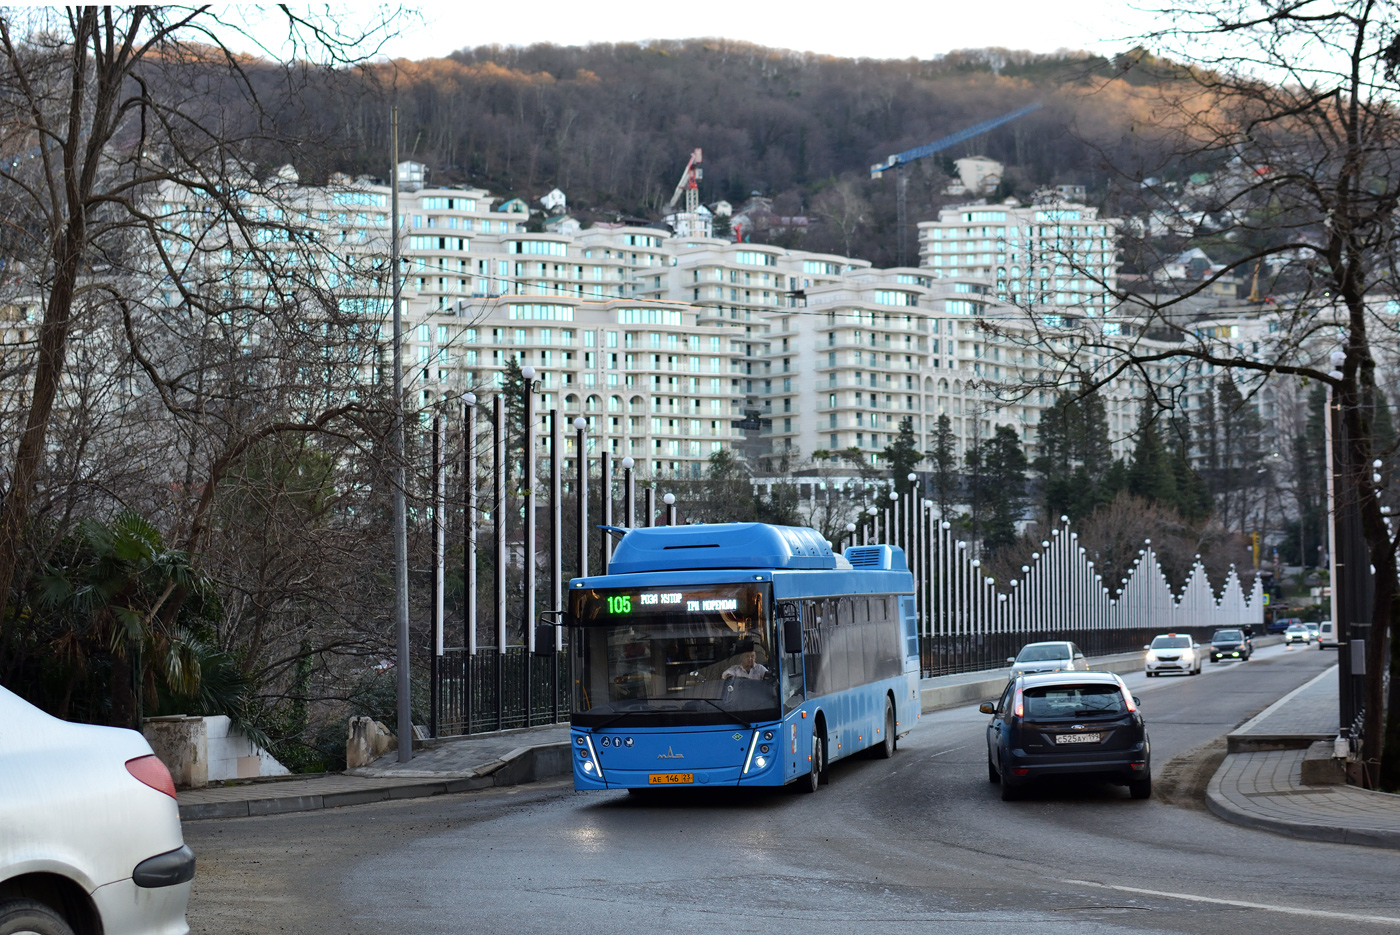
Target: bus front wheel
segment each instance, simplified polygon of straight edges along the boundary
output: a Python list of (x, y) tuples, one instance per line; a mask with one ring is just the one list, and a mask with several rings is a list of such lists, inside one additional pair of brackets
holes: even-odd
[(810, 767), (809, 774), (803, 782), (801, 788), (804, 793), (815, 793), (819, 788), (821, 780), (822, 758), (822, 743), (816, 731), (812, 734), (811, 746)]

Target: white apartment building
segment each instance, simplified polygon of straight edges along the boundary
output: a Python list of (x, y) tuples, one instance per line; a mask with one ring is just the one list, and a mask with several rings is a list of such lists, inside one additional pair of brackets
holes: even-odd
[[(587, 420), (590, 451), (633, 457), (645, 477), (698, 476), (706, 460), (720, 448), (732, 445), (738, 433), (732, 424), (741, 414), (739, 359), (722, 328), (701, 323), (696, 309), (682, 303), (624, 300), (594, 302), (571, 296), (508, 295), (450, 314), (410, 304), (405, 352), (407, 376), (422, 394), (425, 408), (440, 397), (456, 398), (470, 390), (483, 397), (502, 386), (509, 361), (536, 369), (538, 412), (556, 411), (569, 425), (579, 415)], [(575, 454), (572, 431), (566, 433), (566, 460)]]
[(978, 205), (942, 209), (938, 221), (919, 222), (920, 263), (935, 278), (977, 277), (989, 283), (997, 300), (1025, 308), (1046, 306), (1068, 308), (1086, 316), (1103, 317), (1114, 310), (1109, 293), (1117, 286), (1117, 219), (1099, 219), (1097, 209), (1074, 203), (1061, 203), (1020, 207), (1005, 205)]
[[(481, 189), (426, 187), (399, 194), (408, 368), (427, 405), (443, 396), (492, 387), (512, 357), (541, 371), (539, 407), (586, 415), (607, 450), (631, 455), (656, 474), (690, 474), (721, 444), (799, 454), (856, 448), (876, 460), (908, 417), (924, 450), (930, 449), (938, 415), (949, 415), (962, 448), (1002, 424), (1013, 424), (1033, 455), (1039, 413), (1055, 396), (1040, 391), (1015, 400), (1000, 390), (1044, 375), (1043, 356), (1007, 337), (1026, 304), (1041, 308), (1045, 326), (1103, 316), (1108, 307), (1100, 283), (1114, 281), (1116, 223), (1081, 205), (960, 207), (920, 226), (921, 266), (878, 271), (859, 259), (707, 238), (678, 238), (655, 228), (604, 224), (574, 233), (528, 233), (525, 203), (499, 200)], [(285, 260), (338, 298), (342, 312), (365, 317), (365, 332), (385, 340), (390, 189), (363, 179), (338, 178), (325, 188), (289, 183), (281, 198), (255, 213), (274, 241), (282, 227), (310, 230), (310, 237), (286, 236)], [(171, 225), (187, 225), (196, 200), (166, 193)], [(1110, 406), (1115, 430), (1131, 431), (1134, 393), (1125, 381), (1122, 413)], [(257, 271), (237, 272), (245, 291), (269, 288)], [(769, 420), (761, 435), (732, 426), (747, 415)]]

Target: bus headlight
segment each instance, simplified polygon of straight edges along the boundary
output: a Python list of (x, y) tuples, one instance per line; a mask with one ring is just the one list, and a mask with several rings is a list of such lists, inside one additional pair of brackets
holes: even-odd
[(762, 756), (755, 757), (754, 763), (755, 767), (759, 769), (763, 769), (766, 765), (766, 757)]
[(590, 760), (585, 760), (582, 765), (583, 772), (591, 775), (594, 771), (594, 763)]

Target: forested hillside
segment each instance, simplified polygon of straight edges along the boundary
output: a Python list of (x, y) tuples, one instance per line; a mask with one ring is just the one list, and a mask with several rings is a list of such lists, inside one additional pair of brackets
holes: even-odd
[[(466, 49), (446, 59), (402, 61), (377, 67), (326, 94), (325, 105), (313, 108), (340, 143), (323, 152), (291, 154), (311, 178), (337, 169), (383, 175), (387, 158), (388, 99), (401, 103), (401, 153), (431, 166), (438, 181), (469, 183), (534, 200), (556, 186), (567, 192), (573, 212), (586, 220), (622, 216), (658, 219), (693, 147), (705, 150), (702, 200), (741, 202), (755, 191), (776, 199), (777, 214), (809, 214), (816, 222), (801, 244), (807, 249), (853, 251), (880, 264), (893, 262), (893, 180), (870, 181), (869, 166), (887, 156), (1036, 101), (1045, 108), (921, 164), (910, 176), (911, 221), (935, 215), (952, 158), (980, 152), (1008, 165), (1003, 194), (1026, 194), (1039, 185), (1072, 182), (1088, 185), (1093, 200), (1113, 199), (1109, 166), (1131, 167), (1153, 147), (1141, 128), (1149, 123), (1153, 86), (1127, 55), (1114, 61), (1077, 54), (1042, 55), (993, 49), (954, 53), (926, 61), (853, 60), (776, 50), (722, 39), (635, 44)], [(376, 95), (350, 93), (366, 82), (380, 90)]]

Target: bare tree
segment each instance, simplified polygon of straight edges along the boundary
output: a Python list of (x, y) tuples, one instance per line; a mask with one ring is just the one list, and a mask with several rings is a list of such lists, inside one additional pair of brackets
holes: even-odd
[[(1144, 179), (1196, 171), (1211, 173), (1212, 183), (1195, 187), (1185, 214), (1213, 220), (1215, 241), (1230, 246), (1224, 268), (1167, 300), (1118, 292), (1117, 321), (1033, 311), (1007, 330), (1052, 353), (1060, 367), (1045, 382), (1076, 380), (1087, 393), (1116, 380), (1142, 381), (1148, 406), (1178, 413), (1192, 377), (1224, 370), (1247, 400), (1271, 380), (1302, 378), (1331, 387), (1345, 440), (1337, 499), (1357, 511), (1375, 575), (1365, 703), (1364, 750), (1384, 789), (1400, 790), (1400, 684), (1391, 680), (1390, 723), (1382, 732), (1382, 681), (1385, 635), (1394, 651), (1400, 600), (1396, 585), (1396, 541), (1381, 510), (1384, 485), (1372, 480), (1372, 460), (1396, 454), (1378, 446), (1373, 417), (1379, 373), (1392, 363), (1398, 318), (1387, 296), (1397, 265), (1394, 216), (1400, 189), (1392, 183), (1400, 163), (1400, 117), (1395, 104), (1395, 68), (1400, 65), (1400, 18), (1393, 7), (1368, 0), (1275, 5), (1184, 0), (1162, 12), (1169, 26), (1151, 40), (1175, 61), (1140, 53), (1120, 63), (1138, 72), (1140, 85), (1151, 79), (1158, 104), (1156, 133), (1175, 141), (1175, 150), (1159, 163), (1141, 162), (1123, 176), (1124, 188), (1140, 187)], [(1261, 278), (1260, 293), (1287, 296), (1269, 310), (1276, 327), (1257, 344), (1190, 325), (1179, 312), (1184, 302), (1229, 275)], [(1107, 287), (1106, 277), (1081, 259), (1073, 243), (1061, 245), (1060, 265)], [(1138, 258), (1145, 270), (1153, 257)]]
[[(0, 11), (0, 199), (7, 264), (6, 302), (28, 310), (14, 367), (3, 370), (4, 406), (16, 426), (3, 457), (10, 474), (0, 515), (0, 592), (8, 603), (0, 621), (0, 668), (11, 663), (25, 575), (40, 558), (41, 526), (60, 529), (74, 513), (134, 506), (163, 523), (180, 549), (205, 547), (221, 484), (258, 445), (287, 434), (354, 438), (372, 445), (377, 404), (367, 384), (375, 340), (357, 332), (323, 269), (306, 269), (297, 243), (325, 235), (283, 199), (290, 181), (263, 164), (315, 141), (294, 110), (307, 85), (334, 86), (337, 74), (386, 35), (386, 19), (353, 36), (332, 23), (283, 12), (294, 61), (276, 65), (235, 54), (226, 43), (241, 27), (207, 7), (91, 7)], [(388, 268), (360, 270), (362, 291), (383, 292)], [(181, 601), (176, 595), (160, 611), (173, 619)], [(68, 444), (84, 441), (81, 458)]]

